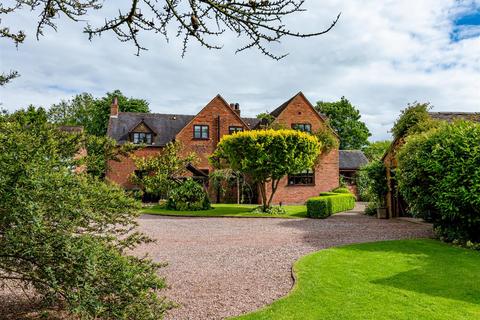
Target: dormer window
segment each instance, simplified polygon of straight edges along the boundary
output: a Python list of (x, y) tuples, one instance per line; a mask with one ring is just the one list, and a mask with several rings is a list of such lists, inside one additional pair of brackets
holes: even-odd
[(311, 128), (311, 124), (307, 123), (295, 123), (291, 125), (292, 129), (301, 131), (310, 133), (312, 132)]
[(151, 145), (152, 143), (152, 133), (137, 132), (133, 132), (132, 135), (132, 142), (135, 144), (146, 144)]

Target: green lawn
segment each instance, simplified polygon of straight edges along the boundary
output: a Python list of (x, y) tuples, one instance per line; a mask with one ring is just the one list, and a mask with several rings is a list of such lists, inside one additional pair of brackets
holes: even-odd
[(279, 218), (302, 218), (307, 217), (306, 208), (304, 205), (300, 205), (284, 206), (288, 214), (281, 215), (261, 214), (254, 214), (250, 212), (259, 205), (248, 205), (226, 204), (213, 204), (213, 209), (209, 210), (195, 211), (178, 211), (168, 210), (159, 206), (155, 206), (142, 210), (142, 213), (151, 214), (173, 216), (205, 217), (256, 217)]
[(406, 240), (361, 244), (323, 250), (300, 259), (294, 266), (297, 282), (290, 294), (259, 311), (234, 319), (238, 320), (281, 319), (323, 320), (328, 319), (340, 320), (391, 319), (437, 319), (454, 320), (480, 319), (480, 252), (453, 247), (434, 240)]

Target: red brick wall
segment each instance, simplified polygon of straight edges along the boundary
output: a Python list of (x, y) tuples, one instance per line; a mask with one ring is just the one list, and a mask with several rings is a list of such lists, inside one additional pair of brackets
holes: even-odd
[[(191, 122), (178, 133), (175, 140), (181, 142), (183, 146), (183, 153), (188, 154), (195, 151), (200, 161), (195, 165), (198, 169), (206, 169), (213, 170), (209, 162), (208, 163), (208, 158), (214, 151), (219, 141), (218, 136), (218, 119), (220, 116), (220, 138), (229, 133), (229, 126), (240, 126), (247, 130), (249, 130), (238, 117), (234, 113), (234, 112), (226, 102), (219, 96), (217, 96), (204, 107)], [(193, 138), (193, 129), (194, 125), (209, 125), (209, 139), (205, 140), (197, 140)]]
[[(283, 178), (280, 182), (273, 199), (273, 204), (277, 204), (281, 202), (284, 204), (303, 204), (309, 197), (318, 196), (320, 192), (328, 191), (339, 186), (339, 156), (338, 149), (334, 149), (328, 153), (321, 156), (319, 163), (315, 169), (315, 186), (294, 186), (288, 185), (288, 177)], [(311, 107), (306, 99), (301, 95), (297, 95), (277, 118), (275, 122), (289, 128), (295, 123), (311, 123), (313, 133), (321, 128), (327, 126), (324, 122)]]
[[(130, 157), (121, 157), (119, 161), (114, 161), (110, 160), (108, 164), (109, 168), (106, 175), (107, 180), (115, 183), (127, 189), (131, 189), (135, 186), (128, 181), (130, 174), (134, 172), (136, 168), (133, 161)], [(161, 147), (146, 147), (148, 148), (141, 149), (134, 152), (134, 155), (140, 157), (140, 156), (145, 157), (152, 156), (158, 153)]]

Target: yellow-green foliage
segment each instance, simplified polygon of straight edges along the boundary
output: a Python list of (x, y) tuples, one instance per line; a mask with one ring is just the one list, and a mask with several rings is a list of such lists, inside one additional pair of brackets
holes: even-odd
[(225, 136), (218, 145), (216, 150), (211, 159), (215, 165), (222, 159), (226, 161), (232, 169), (241, 171), (245, 173), (251, 174), (256, 181), (263, 181), (270, 178), (277, 179), (284, 177), (288, 173), (296, 172), (307, 169), (312, 167), (320, 152), (321, 144), (316, 137), (308, 133), (295, 130), (270, 130), (256, 130), (241, 132)]
[(355, 198), (352, 194), (348, 193), (322, 193), (325, 194), (318, 197), (314, 197), (307, 200), (306, 204), (307, 208), (307, 215), (312, 218), (326, 218), (330, 216), (335, 213), (341, 212), (353, 209), (355, 205)]
[(225, 166), (251, 176), (255, 182), (259, 183), (264, 209), (270, 205), (272, 197), (267, 200), (266, 183), (271, 181), (271, 190), (270, 195), (274, 194), (281, 178), (290, 173), (299, 172), (306, 169), (312, 168), (321, 151), (322, 145), (314, 135), (296, 130), (270, 130), (257, 130), (241, 132), (226, 136), (221, 140), (211, 158), (213, 165), (218, 168)]

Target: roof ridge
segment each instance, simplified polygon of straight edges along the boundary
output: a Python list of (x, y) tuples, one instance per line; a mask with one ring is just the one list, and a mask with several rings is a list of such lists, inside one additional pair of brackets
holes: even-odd
[(196, 115), (184, 114), (166, 113), (145, 112), (119, 112), (120, 115), (120, 113), (123, 114), (140, 115), (155, 115), (172, 116), (194, 116)]

